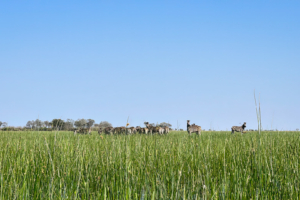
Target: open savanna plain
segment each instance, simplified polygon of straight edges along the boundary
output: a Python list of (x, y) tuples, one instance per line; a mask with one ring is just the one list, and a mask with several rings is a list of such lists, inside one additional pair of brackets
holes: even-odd
[(48, 132), (29, 131), (15, 132), (0, 131), (0, 199), (7, 199), (140, 199), (296, 199), (300, 198), (299, 190), (300, 186), (299, 170), (300, 136), (299, 132), (249, 132), (242, 135), (238, 133), (232, 135), (228, 132), (202, 132), (201, 136), (193, 134), (189, 135), (185, 132), (171, 132), (167, 135), (98, 135), (95, 131), (90, 135), (75, 135), (71, 132), (56, 131)]

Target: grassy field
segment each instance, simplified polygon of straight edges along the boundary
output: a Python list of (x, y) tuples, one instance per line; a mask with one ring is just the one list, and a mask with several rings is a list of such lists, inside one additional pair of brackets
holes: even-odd
[(237, 133), (232, 135), (228, 132), (203, 132), (201, 136), (193, 135), (189, 136), (186, 132), (172, 132), (168, 135), (106, 135), (100, 136), (95, 132), (91, 135), (74, 135), (70, 132), (3, 132), (0, 135), (0, 199), (7, 199), (296, 199), (300, 199), (299, 154), (300, 136), (299, 132), (264, 132), (260, 135), (256, 132), (243, 135)]

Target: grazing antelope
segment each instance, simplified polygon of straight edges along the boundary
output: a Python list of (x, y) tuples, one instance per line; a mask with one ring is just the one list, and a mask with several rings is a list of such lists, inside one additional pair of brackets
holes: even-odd
[(142, 133), (148, 134), (149, 129), (147, 128), (140, 128), (139, 131), (140, 135)]
[(143, 128), (144, 133), (147, 134), (148, 134), (149, 130), (148, 128)]
[(126, 134), (131, 134), (132, 132), (133, 131), (129, 128), (126, 128)]
[(190, 125), (190, 120), (187, 120), (187, 132), (190, 134), (195, 132), (196, 134), (200, 135), (201, 133), (201, 126), (196, 125), (194, 124)]
[(148, 128), (143, 128), (139, 126), (136, 127), (136, 132), (142, 134), (143, 133), (148, 134)]
[(91, 134), (92, 130), (91, 126), (90, 128), (86, 129), (85, 130), (85, 134)]
[(130, 128), (126, 128), (126, 132), (127, 134), (131, 134), (136, 133), (136, 131), (135, 127), (128, 127)]
[(155, 127), (150, 124), (148, 123), (150, 122), (144, 122), (144, 123), (148, 129), (148, 130), (151, 134), (156, 133), (161, 133), (162, 132), (161, 127)]
[(232, 126), (231, 130), (232, 130), (231, 134), (234, 134), (235, 130), (237, 132), (241, 132), (241, 134), (244, 133), (244, 129), (246, 128), (246, 122), (243, 122), (245, 123), (241, 126)]
[(123, 132), (122, 127), (115, 127), (113, 132), (115, 133), (113, 134), (121, 134)]
[(135, 127), (131, 127), (129, 128), (131, 131), (131, 133), (136, 133), (137, 131)]
[(114, 128), (112, 127), (106, 127), (104, 130), (105, 134), (112, 134), (114, 130)]
[(76, 133), (83, 134), (91, 134), (91, 127), (89, 128), (80, 128), (77, 130), (76, 128), (74, 131), (74, 135), (78, 134)]
[(78, 130), (75, 128), (73, 129), (74, 135), (76, 135)]
[(159, 127), (158, 130), (159, 134), (162, 134), (160, 135), (164, 134), (165, 130), (163, 127)]
[(164, 133), (167, 134), (169, 133), (170, 129), (169, 127), (164, 127)]
[(141, 133), (140, 132), (141, 127), (140, 126), (136, 126), (136, 128), (135, 128), (137, 133)]
[(150, 133), (158, 133), (163, 134), (163, 129), (160, 127), (154, 127), (150, 130), (153, 131)]
[(98, 130), (98, 133), (99, 135), (103, 133), (103, 128), (101, 126)]
[(121, 133), (122, 133), (126, 134), (127, 132), (127, 128), (123, 126), (119, 128), (121, 128)]
[(160, 127), (159, 130), (160, 135), (161, 134), (165, 134), (169, 133), (169, 127)]
[(136, 129), (139, 134), (143, 133), (143, 128), (139, 127), (140, 128), (136, 128)]
[(142, 128), (142, 133), (148, 134), (149, 133), (149, 129), (147, 128)]

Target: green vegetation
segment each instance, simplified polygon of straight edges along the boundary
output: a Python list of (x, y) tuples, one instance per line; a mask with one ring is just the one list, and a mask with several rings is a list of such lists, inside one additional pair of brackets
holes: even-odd
[(172, 132), (168, 135), (106, 135), (100, 136), (95, 132), (91, 135), (74, 135), (70, 132), (4, 132), (0, 133), (0, 199), (159, 199), (300, 199), (299, 159), (300, 143), (299, 132), (264, 132), (260, 135), (255, 132), (242, 135), (236, 134), (232, 135), (228, 132), (203, 132), (201, 136), (193, 135), (189, 136), (186, 132)]

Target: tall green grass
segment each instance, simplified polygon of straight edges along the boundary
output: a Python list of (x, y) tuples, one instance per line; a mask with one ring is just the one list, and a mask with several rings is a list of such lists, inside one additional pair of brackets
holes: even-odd
[[(189, 136), (186, 132), (172, 132), (168, 135), (106, 135), (100, 136), (95, 132), (91, 135), (74, 135), (70, 132), (0, 132), (0, 199), (7, 199), (296, 199), (300, 199), (299, 156), (299, 146), (300, 142), (299, 133), (295, 132), (264, 132), (258, 137), (256, 132), (242, 135), (237, 133), (232, 135), (228, 132), (203, 132), (201, 136), (193, 135)], [(257, 138), (260, 138), (260, 152), (258, 148)]]

